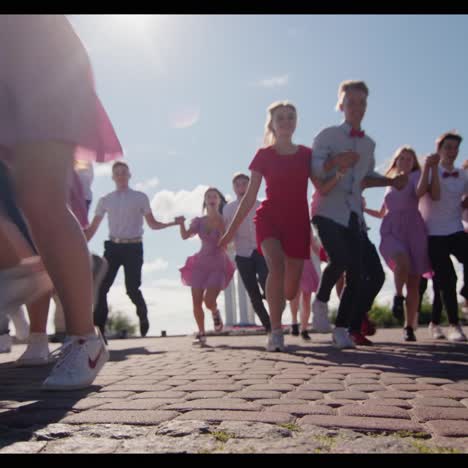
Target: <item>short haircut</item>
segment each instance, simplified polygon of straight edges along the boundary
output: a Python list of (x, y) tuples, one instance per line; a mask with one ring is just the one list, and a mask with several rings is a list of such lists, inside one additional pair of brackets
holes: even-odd
[(128, 171), (129, 169), (129, 167), (125, 162), (121, 161), (117, 161), (113, 164), (112, 168), (112, 172), (119, 166), (127, 168)]
[(450, 131), (443, 134), (437, 138), (436, 142), (437, 150), (440, 150), (441, 147), (446, 140), (454, 140), (458, 142), (459, 145), (463, 139), (459, 134), (454, 131)]
[(364, 92), (368, 97), (369, 93), (369, 90), (367, 86), (364, 81), (356, 80), (346, 80), (341, 83), (338, 90), (338, 99), (336, 109), (339, 110), (340, 106), (343, 102), (346, 92), (350, 90), (359, 90)]
[(247, 179), (249, 182), (250, 178), (250, 177), (244, 173), (238, 172), (236, 173), (235, 173), (232, 180), (232, 184), (234, 184), (238, 179), (243, 178)]

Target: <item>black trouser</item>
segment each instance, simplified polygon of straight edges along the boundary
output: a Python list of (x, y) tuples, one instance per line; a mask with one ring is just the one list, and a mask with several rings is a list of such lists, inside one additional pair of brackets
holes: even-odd
[(104, 334), (108, 313), (107, 294), (111, 287), (121, 265), (124, 269), (126, 292), (129, 297), (136, 307), (137, 316), (141, 319), (147, 317), (147, 306), (140, 290), (141, 282), (141, 272), (143, 264), (143, 247), (142, 243), (123, 244), (115, 243), (111, 241), (105, 241), (104, 244), (105, 249), (104, 256), (108, 263), (108, 270), (99, 290), (97, 304), (94, 313), (94, 324), (99, 327), (102, 333)]
[[(268, 274), (268, 270), (266, 262), (263, 256), (255, 249), (249, 258), (236, 255), (235, 260), (237, 267), (243, 283), (248, 294), (254, 310), (268, 333), (271, 329), (270, 319), (263, 302), (263, 298), (265, 294), (266, 289), (265, 285)], [(263, 292), (263, 296), (260, 291), (258, 283), (260, 283)]]
[[(433, 296), (431, 316), (431, 321), (434, 323), (439, 324), (440, 322), (443, 306), (440, 289), (437, 281), (434, 276), (432, 279), (433, 291)], [(426, 291), (428, 283), (428, 279), (422, 276), (420, 279), (419, 294), (419, 313), (421, 313), (422, 302), (424, 294)], [(438, 322), (434, 322), (435, 319)]]
[(385, 274), (376, 247), (372, 243), (366, 233), (363, 233), (363, 285), (359, 302), (361, 311), (361, 318), (370, 310), (374, 301), (381, 289), (385, 281)]
[[(449, 323), (454, 325), (458, 324), (458, 306), (456, 286), (457, 278), (450, 256), (454, 255), (463, 266), (464, 274), (464, 287), (461, 291), (466, 292), (468, 268), (468, 234), (462, 231), (446, 236), (429, 236), (428, 248), (429, 252), (429, 256), (436, 279), (440, 288), (444, 304), (447, 312)], [(432, 320), (434, 324), (440, 324), (440, 313), (438, 317), (433, 312)]]
[(20, 211), (17, 206), (13, 188), (8, 168), (1, 160), (0, 163), (0, 201), (4, 207), (5, 213), (17, 227), (26, 240), (30, 245), (34, 253), (37, 254), (37, 251), (32, 240), (27, 226)]
[(329, 258), (329, 262), (323, 271), (317, 295), (317, 299), (323, 302), (328, 302), (333, 288), (342, 274), (346, 271), (346, 285), (342, 294), (335, 323), (336, 327), (346, 327), (353, 331), (359, 331), (364, 313), (360, 304), (361, 291), (363, 287), (363, 258), (364, 234), (361, 228), (359, 219), (356, 213), (352, 212), (350, 216), (348, 227), (344, 227), (328, 218), (320, 216), (314, 216), (313, 221), (317, 228), (320, 239)]

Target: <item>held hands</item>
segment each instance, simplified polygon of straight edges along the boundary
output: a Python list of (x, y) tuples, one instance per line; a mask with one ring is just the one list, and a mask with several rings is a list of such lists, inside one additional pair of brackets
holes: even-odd
[(435, 167), (439, 164), (440, 160), (440, 155), (436, 153), (430, 155), (425, 158), (425, 165), (429, 167)]
[(233, 236), (227, 231), (220, 239), (218, 242), (218, 247), (223, 248), (221, 249), (226, 249), (228, 245), (232, 240), (232, 238)]
[(349, 150), (339, 153), (335, 157), (335, 161), (336, 165), (340, 171), (345, 171), (356, 164), (360, 157), (358, 153)]
[(404, 174), (400, 174), (392, 179), (392, 187), (396, 188), (397, 190), (401, 190), (405, 187), (408, 182), (408, 175)]
[(183, 216), (179, 216), (174, 218), (174, 223), (177, 225), (182, 225), (185, 221), (185, 217)]

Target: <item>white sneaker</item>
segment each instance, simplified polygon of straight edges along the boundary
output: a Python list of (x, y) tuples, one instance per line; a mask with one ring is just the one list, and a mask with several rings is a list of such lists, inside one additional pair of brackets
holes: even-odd
[(194, 340), (192, 341), (192, 345), (203, 347), (206, 346), (207, 341), (206, 336), (205, 334), (197, 333), (196, 332)]
[(7, 333), (0, 335), (0, 353), (7, 353), (11, 352), (12, 342), (12, 337)]
[(315, 298), (312, 304), (312, 326), (317, 332), (322, 333), (328, 333), (332, 331), (332, 329), (328, 317), (328, 304), (319, 300)]
[(70, 336), (68, 341), (64, 343), (61, 353), (56, 364), (48, 378), (43, 382), (42, 389), (47, 390), (70, 390), (81, 389), (89, 387), (95, 379), (97, 375), (109, 358), (109, 353), (102, 336), (98, 329), (96, 331), (97, 335), (84, 337), (76, 336)]
[(48, 337), (46, 333), (31, 333), (28, 340), (28, 344), (25, 351), (17, 360), (15, 364), (16, 367), (24, 367), (43, 366), (48, 364), (52, 361), (49, 358), (49, 354)]
[(467, 338), (462, 329), (460, 325), (450, 325), (448, 337), (448, 340), (454, 342), (462, 342), (467, 341)]
[(279, 332), (273, 332), (268, 333), (267, 338), (266, 349), (268, 352), (272, 352), (277, 351), (284, 352), (285, 350), (284, 339), (284, 335), (282, 331), (282, 330)]
[(348, 330), (343, 327), (335, 327), (332, 334), (332, 339), (334, 344), (338, 349), (355, 348), (356, 346), (349, 335)]
[(17, 310), (21, 305), (30, 303), (52, 290), (53, 286), (49, 276), (45, 270), (35, 271), (39, 262), (38, 257), (33, 257), (24, 261), (15, 267), (0, 271), (0, 285), (2, 290), (2, 294), (0, 298), (0, 313), (8, 313)]
[(446, 338), (442, 331), (441, 327), (438, 325), (434, 324), (431, 322), (430, 321), (428, 328), (432, 338), (437, 340), (440, 339), (444, 339)]
[(26, 318), (24, 308), (20, 307), (14, 312), (9, 314), (9, 316), (14, 325), (15, 329), (15, 333), (16, 339), (20, 341), (24, 341), (28, 338), (30, 331), (29, 323)]

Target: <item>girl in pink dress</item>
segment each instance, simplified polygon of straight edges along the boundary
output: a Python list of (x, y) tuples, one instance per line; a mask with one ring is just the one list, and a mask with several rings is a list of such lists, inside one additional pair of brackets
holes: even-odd
[(205, 192), (203, 208), (207, 212), (206, 216), (194, 218), (191, 222), (189, 229), (185, 228), (184, 221), (180, 217), (180, 231), (182, 239), (187, 239), (198, 234), (202, 242), (201, 250), (196, 254), (188, 258), (184, 266), (180, 268), (182, 283), (191, 287), (193, 303), (193, 312), (198, 327), (198, 331), (194, 343), (202, 346), (206, 344), (203, 304), (212, 312), (215, 330), (219, 332), (224, 328), (220, 313), (217, 307), (217, 298), (220, 292), (226, 288), (232, 279), (235, 269), (225, 250), (217, 245), (224, 232), (225, 228), (222, 214), (222, 210), (227, 201), (218, 189), (211, 187)]
[[(92, 312), (92, 281), (88, 250), (84, 235), (76, 219), (67, 207), (68, 183), (72, 173), (74, 157), (80, 152), (81, 157), (101, 161), (109, 160), (122, 156), (122, 148), (105, 111), (96, 95), (90, 62), (85, 49), (67, 19), (62, 15), (0, 15), (0, 155), (10, 160), (18, 204), (27, 220), (36, 245), (47, 271), (57, 291), (65, 313), (69, 340), (55, 367), (44, 383), (42, 388), (67, 390), (89, 387), (109, 356), (103, 340), (95, 331)], [(0, 254), (1, 286), (15, 293), (15, 302), (24, 302), (20, 286), (41, 280), (38, 275), (39, 261), (33, 258), (27, 265), (15, 259), (7, 237), (0, 232), (1, 248)]]
[[(392, 175), (403, 174), (408, 175), (408, 183), (401, 191), (391, 188), (387, 188), (383, 204), (380, 211), (366, 209), (366, 213), (383, 218), (380, 230), (381, 237), (380, 252), (389, 267), (393, 270), (396, 290), (392, 311), (397, 318), (402, 318), (405, 314), (404, 335), (405, 341), (415, 341), (414, 329), (417, 325), (417, 315), (419, 300), (419, 284), (421, 275), (430, 273), (431, 269), (428, 256), (427, 233), (424, 221), (418, 209), (418, 201), (423, 194), (420, 188), (420, 182), (423, 176), (414, 150), (410, 147), (405, 146), (398, 149), (395, 153), (386, 175)], [(407, 290), (406, 303), (406, 315), (404, 311), (404, 302), (403, 289), (405, 285)], [(424, 166), (424, 173), (429, 170), (430, 164)]]
[(292, 318), (292, 336), (299, 336), (299, 328), (297, 322), (297, 317), (300, 304), (302, 304), (300, 317), (301, 321), (300, 334), (303, 340), (310, 341), (311, 339), (308, 333), (308, 325), (311, 312), (311, 301), (312, 293), (316, 292), (319, 284), (320, 277), (317, 271), (312, 259), (320, 256), (320, 245), (311, 231), (310, 246), (310, 258), (304, 261), (304, 265), (298, 293), (294, 299), (290, 301), (290, 306)]

